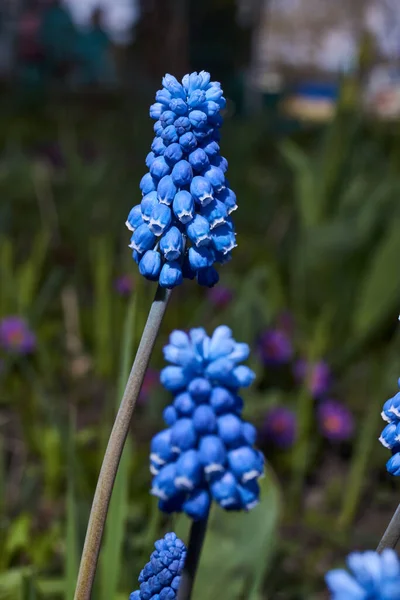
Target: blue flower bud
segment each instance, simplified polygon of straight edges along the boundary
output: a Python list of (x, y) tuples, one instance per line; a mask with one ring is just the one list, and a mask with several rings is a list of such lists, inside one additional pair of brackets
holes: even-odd
[(186, 132), (188, 133), (184, 133), (179, 139), (179, 142), (184, 151), (189, 153), (190, 152), (194, 150), (197, 146), (197, 142), (195, 137), (193, 133), (191, 132)]
[(154, 436), (151, 442), (151, 450), (150, 459), (156, 463), (157, 465), (162, 466), (168, 462), (174, 459), (175, 455), (174, 451), (172, 450), (171, 437), (171, 429), (167, 429), (160, 432)]
[(186, 451), (195, 447), (198, 441), (198, 437), (194, 427), (192, 419), (188, 418), (182, 418), (177, 421), (171, 428), (171, 443), (173, 450), (181, 452)]
[(243, 444), (242, 426), (242, 422), (240, 418), (233, 414), (226, 414), (218, 417), (218, 434), (226, 446), (230, 448), (236, 448)]
[(195, 487), (199, 486), (203, 479), (203, 471), (197, 450), (190, 449), (190, 450), (183, 452), (179, 457), (176, 463), (176, 475), (175, 484), (178, 489), (183, 490), (191, 490)]
[(197, 404), (200, 404), (208, 401), (212, 388), (211, 384), (206, 378), (202, 377), (194, 377), (190, 382), (188, 386), (188, 390), (191, 396)]
[(224, 109), (226, 106), (226, 98), (222, 96), (218, 101), (218, 103), (220, 107), (220, 109)]
[(211, 161), (212, 165), (217, 167), (225, 174), (228, 168), (228, 162), (226, 158), (222, 156), (218, 155), (214, 157), (213, 157)]
[(188, 76), (187, 85), (187, 91), (189, 95), (191, 93), (202, 85), (202, 78), (197, 72), (193, 72)]
[(169, 343), (176, 346), (176, 347), (184, 349), (190, 349), (191, 344), (190, 340), (188, 336), (184, 331), (178, 330), (173, 330), (169, 337)]
[(235, 247), (237, 246), (235, 234), (231, 230), (228, 224), (226, 223), (213, 230), (211, 237), (213, 245), (215, 249), (223, 254), (227, 254), (229, 252)]
[(188, 161), (184, 160), (180, 160), (179, 162), (174, 165), (172, 172), (172, 178), (175, 184), (180, 187), (184, 186), (189, 185), (193, 177), (193, 173), (192, 168)]
[(161, 268), (161, 258), (159, 252), (152, 250), (148, 250), (144, 255), (141, 260), (139, 266), (139, 272), (146, 278), (152, 281), (156, 281), (158, 279)]
[(199, 128), (200, 127), (193, 127), (192, 130), (193, 134), (195, 137), (198, 143), (202, 143), (204, 141), (203, 140), (207, 139), (212, 132), (214, 127), (206, 125)]
[(157, 203), (157, 205), (153, 208), (148, 225), (150, 229), (155, 235), (160, 236), (169, 226), (171, 222), (172, 218), (171, 209), (166, 205), (161, 203)]
[(168, 125), (173, 125), (177, 117), (177, 115), (171, 110), (165, 110), (165, 112), (161, 115), (160, 120), (161, 125), (162, 124), (164, 130)]
[(212, 249), (203, 246), (199, 248), (191, 247), (189, 250), (189, 261), (191, 266), (194, 271), (198, 271), (200, 269), (208, 267), (212, 265), (214, 261), (214, 255)]
[(162, 79), (162, 83), (163, 87), (167, 89), (170, 93), (173, 98), (180, 98), (185, 99), (186, 95), (182, 85), (179, 83), (175, 77), (167, 73)]
[(196, 490), (183, 504), (183, 509), (188, 516), (195, 520), (202, 520), (207, 518), (210, 507), (211, 501), (210, 494), (205, 490)]
[(206, 90), (206, 98), (208, 101), (212, 101), (216, 102), (222, 97), (223, 93), (221, 88), (216, 86), (213, 86)]
[(230, 468), (234, 476), (242, 482), (245, 483), (259, 477), (263, 474), (263, 462), (259, 454), (253, 449), (247, 446), (242, 446), (242, 447), (232, 450), (228, 453), (228, 460)]
[(213, 381), (218, 382), (225, 384), (233, 384), (232, 379), (232, 374), (235, 364), (224, 356), (212, 362), (206, 367), (205, 372), (207, 376)]
[(141, 600), (141, 596), (140, 591), (134, 591), (136, 592), (132, 592), (129, 597), (129, 600)]
[(177, 412), (181, 416), (191, 416), (193, 413), (196, 405), (189, 392), (182, 392), (175, 397), (173, 405)]
[(232, 352), (230, 353), (228, 358), (236, 363), (241, 362), (245, 360), (249, 357), (250, 353), (250, 348), (248, 344), (244, 343), (235, 343)]
[(191, 194), (185, 190), (180, 190), (175, 196), (173, 203), (173, 211), (178, 220), (184, 224), (191, 222), (193, 218), (195, 213), (194, 208), (194, 201)]
[(191, 108), (195, 108), (200, 107), (204, 103), (206, 99), (206, 95), (204, 91), (199, 89), (194, 89), (190, 94), (188, 98), (187, 103)]
[(146, 173), (142, 178), (139, 186), (141, 190), (143, 195), (145, 195), (150, 192), (155, 190), (156, 188), (156, 183), (152, 177), (150, 173)]
[(183, 158), (183, 152), (181, 147), (179, 143), (175, 142), (168, 145), (164, 153), (164, 158), (171, 167)]
[(175, 121), (174, 125), (176, 129), (179, 136), (183, 136), (185, 133), (190, 132), (191, 128), (191, 124), (190, 121), (187, 117), (183, 116), (184, 117), (180, 117)]
[(197, 273), (197, 280), (200, 286), (212, 287), (218, 283), (219, 279), (219, 275), (217, 271), (213, 266), (208, 268), (199, 270)]
[(397, 435), (400, 433), (400, 426), (397, 432), (398, 427), (397, 423), (389, 423), (383, 430), (379, 440), (383, 446), (389, 449), (393, 448), (396, 445), (400, 442), (400, 436)]
[(172, 344), (167, 344), (163, 349), (164, 359), (168, 362), (184, 367), (190, 366), (191, 368), (193, 362), (200, 362), (198, 358), (195, 354), (192, 348), (189, 349), (185, 348), (179, 348)]
[(205, 218), (198, 214), (196, 214), (193, 220), (188, 224), (186, 229), (188, 236), (192, 242), (195, 246), (199, 246), (208, 245), (210, 240), (210, 227), (208, 222)]
[(202, 145), (203, 150), (204, 150), (209, 157), (214, 157), (219, 154), (220, 150), (220, 148), (217, 142), (215, 141), (211, 141), (207, 143)]
[(210, 340), (209, 353), (208, 358), (212, 360), (219, 358), (228, 354), (233, 351), (235, 346), (235, 342), (232, 336), (232, 330), (228, 326), (224, 325), (219, 325), (214, 331)]
[(163, 89), (157, 91), (155, 97), (157, 102), (158, 102), (166, 106), (168, 106), (171, 100), (171, 95), (167, 90), (163, 88)]
[(210, 398), (210, 404), (216, 413), (217, 414), (224, 414), (233, 411), (235, 406), (235, 396), (224, 387), (213, 387)]
[(150, 167), (150, 172), (153, 177), (159, 180), (166, 175), (168, 175), (171, 171), (170, 167), (162, 156), (158, 156), (160, 157), (155, 158)]
[(150, 217), (154, 209), (158, 204), (157, 191), (153, 191), (143, 196), (140, 206), (141, 208), (142, 218), (147, 224), (150, 220)]
[(176, 477), (176, 463), (169, 463), (162, 467), (159, 472), (154, 478), (152, 484), (151, 494), (163, 500), (167, 500), (175, 495), (177, 491), (177, 489), (174, 482)]
[(194, 110), (189, 113), (189, 119), (191, 123), (192, 126), (200, 129), (201, 128), (205, 127), (207, 123), (207, 115), (202, 111), (198, 110)]
[(241, 500), (244, 509), (248, 511), (252, 509), (259, 503), (259, 499), (260, 489), (257, 481), (253, 480), (244, 485), (238, 485), (238, 490)]
[(174, 125), (168, 125), (163, 131), (161, 135), (162, 138), (167, 146), (172, 143), (174, 143), (178, 142), (179, 137), (175, 128)]
[(134, 232), (131, 238), (131, 242), (130, 247), (135, 250), (139, 253), (142, 254), (153, 247), (155, 243), (156, 239), (154, 235), (145, 223), (139, 226)]
[(238, 491), (238, 484), (231, 472), (227, 471), (220, 478), (216, 478), (211, 484), (211, 492), (214, 498), (222, 508), (237, 507), (240, 503), (240, 497)]
[(162, 104), (158, 102), (154, 103), (150, 107), (149, 113), (151, 118), (156, 120), (160, 118), (161, 115), (164, 111), (166, 107)]
[(161, 270), (159, 281), (159, 285), (164, 288), (172, 288), (177, 286), (181, 284), (183, 279), (182, 270), (180, 264), (174, 261), (164, 264)]
[(174, 392), (182, 389), (186, 386), (188, 382), (188, 378), (185, 372), (181, 367), (173, 366), (168, 366), (161, 370), (160, 381), (163, 386), (168, 390)]
[(133, 258), (137, 265), (139, 265), (141, 259), (143, 255), (143, 254), (138, 252), (135, 250), (133, 250), (132, 255)]
[(204, 467), (205, 473), (209, 475), (215, 472), (224, 471), (224, 467), (227, 457), (225, 448), (223, 443), (219, 437), (214, 435), (209, 435), (201, 438), (199, 446), (199, 454), (201, 462)]
[(225, 177), (223, 171), (219, 167), (215, 167), (211, 165), (208, 169), (203, 172), (203, 177), (207, 179), (211, 184), (213, 188), (217, 191), (221, 190), (225, 184)]
[(214, 434), (217, 430), (217, 420), (214, 412), (211, 407), (207, 404), (200, 404), (195, 410), (193, 414), (193, 424), (197, 432), (201, 435)]
[(239, 387), (247, 387), (251, 385), (255, 378), (255, 373), (248, 367), (244, 365), (238, 365), (233, 371), (233, 375), (235, 383), (233, 384)]
[(247, 422), (243, 422), (242, 425), (242, 434), (246, 442), (251, 446), (252, 446), (256, 443), (257, 435), (257, 431), (255, 427), (251, 424)]
[(143, 221), (141, 209), (141, 204), (134, 206), (131, 210), (128, 216), (127, 220), (125, 224), (128, 229), (133, 232), (136, 229), (141, 225), (143, 224)]
[(387, 462), (386, 465), (387, 471), (391, 474), (395, 476), (399, 476), (400, 474), (400, 452), (398, 452), (392, 456)]
[(200, 88), (205, 90), (207, 87), (210, 81), (210, 73), (209, 73), (205, 71), (201, 71), (198, 75), (201, 81)]
[(163, 130), (163, 128), (162, 124), (160, 120), (159, 120), (157, 121), (156, 121), (153, 127), (153, 129), (154, 133), (158, 136), (160, 136)]
[(145, 163), (148, 168), (150, 169), (151, 166), (155, 159), (155, 155), (153, 152), (149, 152), (146, 157)]
[(199, 203), (203, 206), (205, 206), (212, 201), (213, 197), (213, 189), (211, 184), (208, 180), (201, 176), (195, 176), (192, 181), (190, 185), (190, 191), (195, 201)]
[(168, 427), (170, 427), (177, 421), (178, 417), (176, 409), (173, 406), (169, 405), (164, 409), (163, 413), (163, 417), (164, 421)]
[(208, 116), (210, 117), (214, 116), (219, 113), (220, 109), (220, 108), (219, 104), (211, 100), (208, 100), (206, 104), (206, 111)]
[(225, 223), (228, 216), (227, 208), (222, 201), (218, 200), (212, 200), (211, 202), (201, 208), (201, 215), (206, 218), (210, 225), (210, 229), (214, 229), (219, 226)]
[(178, 260), (183, 250), (183, 240), (181, 232), (179, 231), (177, 227), (173, 226), (163, 235), (160, 241), (160, 249), (164, 256), (167, 261), (173, 261)]
[(200, 172), (208, 168), (210, 162), (208, 156), (202, 148), (196, 148), (188, 157), (189, 162), (193, 168), (195, 170)]
[(228, 187), (225, 187), (224, 189), (217, 193), (216, 197), (221, 201), (223, 202), (227, 209), (228, 214), (229, 214), (237, 209), (236, 196), (234, 192)]
[(165, 175), (159, 182), (157, 188), (157, 197), (160, 203), (168, 206), (171, 205), (177, 191), (177, 188), (173, 182), (170, 175)]
[(155, 155), (160, 156), (158, 155), (163, 155), (166, 148), (166, 147), (163, 141), (160, 137), (155, 137), (152, 143), (151, 148)]
[(183, 99), (179, 98), (174, 98), (170, 101), (169, 105), (170, 109), (176, 113), (176, 115), (182, 116), (187, 114), (188, 110), (188, 108), (187, 104)]

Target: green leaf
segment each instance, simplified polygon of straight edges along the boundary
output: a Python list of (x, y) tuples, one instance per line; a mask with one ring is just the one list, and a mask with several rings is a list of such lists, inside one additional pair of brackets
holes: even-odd
[(10, 559), (18, 552), (27, 548), (31, 541), (30, 532), (32, 517), (29, 515), (24, 513), (13, 521), (9, 528), (5, 548), (5, 553)]
[(374, 331), (393, 313), (393, 319), (397, 314), (399, 309), (400, 295), (399, 261), (400, 253), (400, 238), (399, 234), (400, 220), (396, 218), (374, 254), (361, 286), (358, 304), (355, 312), (353, 324), (353, 334), (359, 338), (364, 338)]
[[(229, 513), (214, 505), (211, 511), (210, 520), (197, 574), (193, 600), (202, 600), (206, 598), (217, 598), (221, 600), (258, 599), (264, 577), (273, 553), (279, 510), (279, 495), (277, 486), (269, 472), (261, 482), (261, 503), (248, 513)], [(180, 516), (176, 523), (175, 531), (180, 538), (187, 541), (190, 522), (185, 516)]]

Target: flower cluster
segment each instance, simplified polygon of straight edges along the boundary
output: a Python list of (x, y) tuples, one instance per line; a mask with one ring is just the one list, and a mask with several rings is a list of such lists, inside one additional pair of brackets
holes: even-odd
[(338, 442), (344, 441), (348, 439), (352, 436), (354, 429), (354, 421), (353, 416), (345, 405), (335, 400), (327, 399), (321, 401), (317, 408), (317, 416), (319, 428), (322, 435), (327, 439), (331, 441)]
[(18, 316), (10, 316), (3, 318), (0, 322), (0, 347), (7, 352), (14, 354), (25, 355), (33, 353), (36, 347), (36, 338), (34, 334), (30, 329), (28, 325), (24, 319)]
[(343, 569), (338, 569), (327, 572), (326, 581), (333, 600), (400, 600), (400, 562), (394, 550), (386, 549), (380, 554), (374, 551), (368, 551), (361, 553), (355, 552), (350, 554), (347, 559), (347, 564), (352, 574)]
[(242, 420), (243, 401), (238, 395), (238, 388), (250, 386), (255, 374), (246, 366), (238, 364), (249, 356), (248, 344), (236, 343), (228, 326), (219, 326), (210, 338), (203, 329), (193, 329), (187, 334), (182, 331), (174, 331), (164, 349), (164, 358), (173, 365), (165, 367), (161, 373), (161, 381), (165, 388), (174, 394), (174, 402), (164, 410), (164, 420), (168, 427), (153, 438), (151, 446), (150, 467), (154, 476), (151, 493), (160, 498), (159, 507), (166, 512), (184, 511), (195, 520), (207, 517), (212, 498), (224, 509), (235, 510), (249, 510), (258, 502), (259, 490), (257, 480), (264, 472), (264, 458), (262, 453), (253, 448), (256, 437), (256, 429), (250, 424)]
[(155, 550), (151, 555), (150, 560), (145, 566), (139, 575), (140, 591), (133, 592), (130, 596), (130, 600), (174, 600), (177, 596), (177, 591), (179, 587), (180, 579), (186, 556), (186, 548), (183, 542), (177, 537), (175, 533), (167, 533), (163, 538), (155, 543)]
[(157, 121), (154, 126), (155, 136), (145, 162), (149, 170), (142, 178), (140, 186), (143, 196), (141, 203), (133, 207), (125, 224), (133, 232), (130, 245), (141, 274), (148, 279), (156, 281), (163, 287), (172, 288), (180, 284), (184, 277), (192, 280), (195, 276), (201, 285), (212, 287), (220, 279), (213, 263), (225, 263), (230, 259), (231, 251), (236, 245), (234, 227), (229, 214), (237, 208), (235, 194), (230, 188), (225, 176), (228, 164), (226, 159), (220, 155), (219, 138), (219, 128), (222, 122), (220, 111), (226, 103), (220, 83), (210, 81), (210, 73), (202, 71), (185, 75), (180, 84), (174, 76), (167, 74), (163, 79), (163, 88), (156, 93), (156, 103), (150, 107), (150, 116)]
[[(383, 430), (379, 440), (384, 446), (392, 451), (392, 456), (388, 461), (386, 465), (388, 472), (393, 475), (398, 476), (400, 475), (400, 391), (397, 394), (385, 402), (381, 416), (388, 424)], [(400, 378), (398, 384), (400, 388)]]

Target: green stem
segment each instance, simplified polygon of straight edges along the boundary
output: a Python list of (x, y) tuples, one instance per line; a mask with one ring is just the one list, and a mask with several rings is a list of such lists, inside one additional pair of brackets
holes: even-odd
[(104, 528), (112, 492), (122, 453), (129, 429), (131, 419), (151, 355), (170, 296), (170, 291), (158, 287), (153, 301), (132, 368), (110, 437), (99, 476), (91, 510), (79, 571), (74, 600), (90, 600), (96, 571)]
[(309, 441), (311, 434), (311, 429), (314, 411), (314, 401), (308, 390), (304, 388), (300, 394), (299, 403), (299, 416), (298, 427), (299, 429), (298, 438), (292, 453), (292, 458), (293, 478), (291, 499), (293, 504), (293, 509), (297, 508), (307, 471), (309, 454)]
[(193, 521), (190, 532), (190, 536), (187, 554), (181, 578), (177, 596), (177, 600), (190, 600), (192, 595), (193, 588), (198, 566), (201, 552), (206, 533), (208, 521), (208, 517), (198, 521)]
[(395, 548), (400, 538), (400, 504), (396, 510), (389, 524), (378, 545), (377, 550), (378, 552), (382, 552), (385, 548)]

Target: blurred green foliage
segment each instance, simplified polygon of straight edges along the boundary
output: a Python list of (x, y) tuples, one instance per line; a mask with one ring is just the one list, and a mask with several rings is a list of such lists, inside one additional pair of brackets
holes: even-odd
[[(384, 474), (387, 452), (378, 445), (380, 405), (395, 390), (400, 342), (396, 326), (400, 297), (398, 270), (400, 203), (400, 149), (395, 129), (366, 121), (356, 108), (341, 107), (333, 122), (323, 130), (306, 128), (286, 139), (266, 122), (231, 118), (223, 128), (222, 148), (229, 161), (229, 179), (238, 196), (239, 210), (235, 215), (239, 245), (230, 264), (221, 269), (221, 282), (234, 292), (233, 300), (222, 310), (213, 305), (205, 291), (188, 282), (174, 293), (151, 364), (156, 370), (162, 366), (161, 347), (172, 328), (213, 327), (223, 322), (232, 327), (236, 339), (249, 342), (254, 350), (250, 361), (259, 381), (245, 396), (247, 417), (261, 428), (266, 409), (277, 404), (290, 406), (296, 411), (300, 430), (295, 448), (287, 452), (269, 449), (269, 469), (260, 506), (246, 516), (213, 512), (195, 597), (261, 600), (266, 597), (293, 599), (315, 597), (324, 587), (321, 576), (352, 547), (374, 547), (397, 501), (396, 483)], [(129, 235), (123, 226), (129, 208), (139, 200), (138, 185), (152, 132), (144, 101), (114, 98), (112, 106), (97, 103), (72, 105), (67, 112), (47, 104), (39, 113), (16, 116), (4, 110), (1, 118), (0, 201), (0, 318), (12, 314), (24, 315), (39, 339), (32, 359), (3, 354), (4, 366), (0, 373), (0, 600), (71, 598), (93, 492), (109, 432), (155, 288), (139, 279), (128, 249)], [(158, 513), (155, 500), (149, 496), (148, 445), (151, 437), (161, 426), (161, 412), (169, 398), (158, 385), (138, 407), (114, 491), (95, 590), (95, 600), (127, 598), (156, 538), (175, 527), (185, 537), (187, 518), (169, 519)], [(292, 312), (296, 325), (293, 341), (297, 357), (327, 360), (335, 374), (334, 394), (354, 412), (357, 426), (353, 442), (337, 447), (325, 443), (317, 432), (312, 398), (294, 382), (290, 369), (275, 371), (262, 367), (256, 347), (257, 337), (285, 310)], [(127, 272), (136, 277), (131, 298), (121, 298), (114, 289), (114, 279)]]

